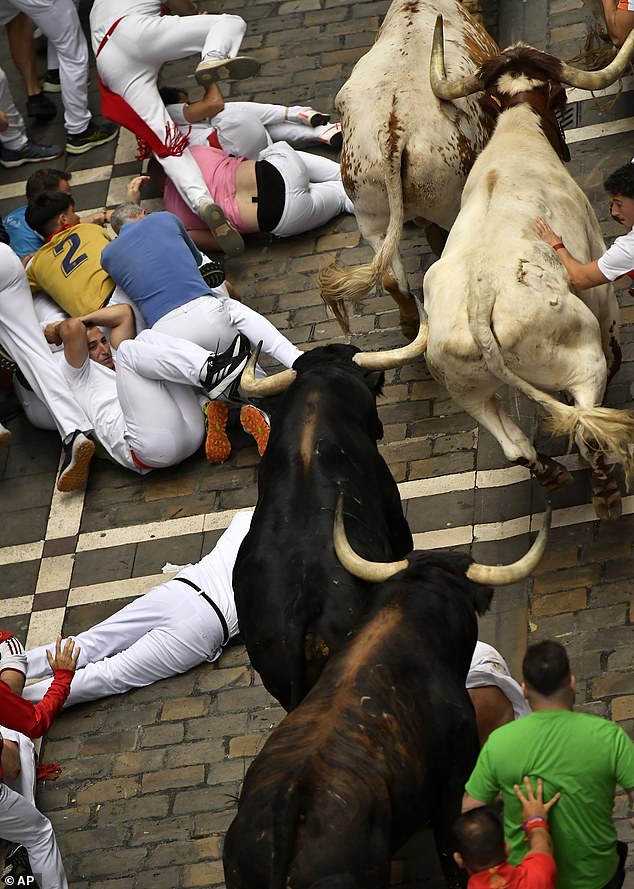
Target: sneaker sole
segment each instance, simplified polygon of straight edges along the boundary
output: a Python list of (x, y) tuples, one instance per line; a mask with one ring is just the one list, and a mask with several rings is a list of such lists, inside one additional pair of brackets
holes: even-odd
[(238, 231), (228, 222), (222, 209), (217, 205), (214, 204), (209, 206), (208, 210), (202, 218), (205, 222), (221, 250), (226, 254), (236, 255), (243, 252), (245, 248), (243, 239)]
[(74, 460), (57, 482), (57, 490), (63, 493), (71, 492), (85, 487), (88, 479), (88, 468), (95, 451), (95, 446), (93, 442), (87, 439), (87, 440), (78, 445), (74, 455)]
[(42, 85), (42, 88), (45, 93), (53, 94), (57, 94), (61, 93), (61, 85), (57, 83), (50, 83), (45, 81)]
[(44, 157), (32, 158), (22, 158), (14, 160), (6, 160), (0, 159), (0, 165), (6, 168), (14, 168), (23, 165), (27, 163), (48, 162), (62, 156), (64, 152), (62, 150), (61, 152)]
[(235, 79), (243, 79), (257, 74), (261, 66), (257, 60), (247, 57), (239, 56), (231, 59), (221, 60), (217, 63), (201, 62), (197, 67), (195, 73), (195, 80), (202, 86), (207, 87), (218, 80)]
[(226, 433), (226, 429), (229, 413), (228, 405), (224, 402), (213, 402), (209, 407), (207, 413), (207, 432), (205, 444), (205, 454), (208, 463), (215, 465), (225, 462), (231, 454), (231, 443)]
[(343, 137), (341, 132), (337, 132), (328, 140), (323, 140), (325, 144), (332, 148), (336, 150), (341, 150), (343, 143)]
[(270, 434), (270, 426), (266, 421), (262, 413), (253, 406), (246, 406), (241, 409), (240, 418), (242, 428), (255, 439), (259, 455), (263, 456), (267, 447)]
[(310, 116), (308, 120), (309, 125), (314, 128), (318, 126), (325, 125), (330, 122), (330, 115), (318, 112)]
[(69, 154), (81, 154), (101, 145), (107, 144), (107, 143), (116, 139), (119, 131), (117, 130), (112, 134), (99, 140), (95, 140), (80, 146), (76, 146), (69, 143), (66, 144), (66, 152)]

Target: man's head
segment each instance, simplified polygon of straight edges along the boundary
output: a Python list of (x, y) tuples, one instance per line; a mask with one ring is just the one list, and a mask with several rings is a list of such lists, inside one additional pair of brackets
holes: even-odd
[(80, 223), (80, 219), (74, 208), (74, 200), (69, 193), (59, 192), (46, 192), (36, 195), (32, 202), (27, 208), (25, 214), (25, 220), (31, 228), (45, 238), (65, 227), (73, 226)]
[(610, 206), (610, 213), (614, 219), (627, 228), (634, 228), (634, 162), (624, 165), (613, 172), (604, 180), (604, 188), (611, 197)]
[(183, 104), (189, 102), (189, 95), (187, 91), (179, 87), (165, 86), (159, 89), (159, 94), (162, 100), (165, 105)]
[(87, 330), (87, 341), (89, 358), (94, 361), (112, 370), (115, 370), (115, 365), (110, 345), (102, 329), (91, 322), (84, 322)]
[(546, 640), (528, 647), (523, 662), (522, 669), (524, 681), (522, 690), (534, 709), (540, 709), (540, 704), (552, 705), (556, 709), (571, 709), (574, 702), (575, 679), (571, 674), (569, 660), (565, 649), (561, 644), (551, 640)]
[(505, 845), (503, 826), (495, 810), (487, 805), (470, 810), (458, 819), (453, 828), (455, 850), (454, 858), (459, 867), (466, 869), (470, 873), (475, 873), (505, 862), (508, 849)]
[(110, 217), (110, 224), (117, 236), (125, 223), (137, 221), (146, 215), (145, 210), (135, 203), (127, 202), (118, 206), (112, 213)]
[(45, 168), (35, 172), (27, 179), (26, 188), (26, 195), (27, 203), (32, 203), (36, 195), (46, 192), (62, 192), (67, 194), (71, 193), (70, 179), (72, 175), (70, 172), (58, 170), (51, 168)]

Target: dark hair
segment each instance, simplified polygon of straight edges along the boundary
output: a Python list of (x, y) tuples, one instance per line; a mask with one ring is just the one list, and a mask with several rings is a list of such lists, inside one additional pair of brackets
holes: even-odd
[(461, 855), (466, 866), (471, 870), (476, 872), (503, 862), (506, 857), (503, 826), (497, 813), (492, 807), (484, 806), (469, 811), (461, 816), (454, 825), (453, 832), (456, 849)]
[(570, 667), (568, 657), (565, 649), (560, 643), (550, 640), (545, 641), (529, 646), (524, 658), (522, 668), (523, 676), (526, 684), (542, 695), (548, 696), (563, 688), (570, 681)]
[(181, 99), (179, 97), (179, 93), (183, 93), (187, 94), (187, 90), (179, 87), (165, 86), (159, 88), (159, 94), (163, 102), (166, 106), (172, 104), (177, 104), (181, 103)]
[(628, 198), (634, 199), (634, 161), (624, 165), (613, 172), (604, 180), (604, 188), (608, 194), (613, 196), (618, 194)]
[(42, 236), (46, 237), (54, 231), (53, 222), (58, 216), (70, 207), (74, 207), (74, 201), (71, 195), (61, 192), (45, 192), (35, 196), (33, 202), (29, 204), (25, 212), (25, 219), (28, 225)]
[(35, 196), (41, 193), (58, 191), (60, 181), (70, 182), (72, 174), (70, 172), (58, 170), (51, 168), (45, 168), (35, 172), (27, 179), (26, 188), (26, 198), (28, 203), (31, 204)]

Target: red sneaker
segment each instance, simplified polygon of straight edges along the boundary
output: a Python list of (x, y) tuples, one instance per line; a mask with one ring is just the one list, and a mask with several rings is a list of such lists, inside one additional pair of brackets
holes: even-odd
[(231, 444), (226, 432), (229, 410), (227, 403), (215, 400), (207, 402), (203, 407), (205, 418), (206, 433), (205, 452), (207, 461), (211, 464), (222, 464), (231, 454)]

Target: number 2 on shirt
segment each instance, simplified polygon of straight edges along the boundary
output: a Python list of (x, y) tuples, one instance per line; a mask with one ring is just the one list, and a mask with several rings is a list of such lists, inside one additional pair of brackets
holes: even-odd
[(64, 274), (67, 277), (81, 264), (88, 258), (87, 253), (81, 253), (79, 256), (75, 257), (76, 252), (81, 245), (80, 236), (76, 233), (72, 233), (53, 248), (56, 256), (62, 253), (66, 245), (70, 243), (70, 248), (62, 260), (61, 267)]

